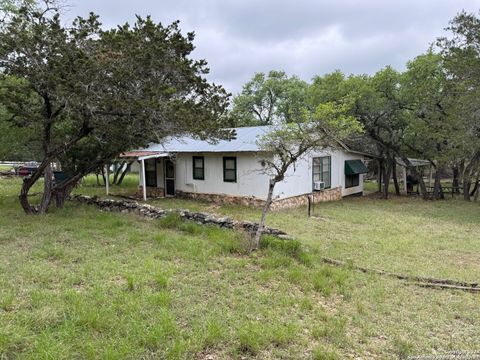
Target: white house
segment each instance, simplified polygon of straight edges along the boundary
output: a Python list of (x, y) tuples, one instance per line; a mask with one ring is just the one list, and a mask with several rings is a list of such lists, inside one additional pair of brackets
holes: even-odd
[[(261, 205), (267, 196), (269, 178), (262, 170), (262, 159), (270, 155), (262, 152), (256, 141), (269, 130), (268, 126), (235, 128), (236, 138), (229, 141), (224, 140), (214, 143), (186, 137), (178, 139), (170, 139), (162, 144), (151, 144), (148, 148), (123, 154), (122, 157), (135, 159), (140, 162), (140, 181), (139, 192), (145, 197), (178, 196), (235, 203)], [(315, 201), (337, 200), (349, 195), (361, 195), (363, 191), (363, 175), (367, 170), (363, 162), (365, 154), (350, 150), (344, 144), (340, 149), (321, 149), (310, 152), (289, 169), (284, 180), (275, 187), (273, 208), (279, 208), (297, 206), (307, 202), (306, 194), (313, 194)]]

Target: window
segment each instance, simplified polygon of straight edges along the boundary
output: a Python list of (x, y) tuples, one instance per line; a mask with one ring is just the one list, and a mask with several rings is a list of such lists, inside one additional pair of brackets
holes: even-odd
[(224, 182), (236, 182), (237, 180), (237, 170), (236, 157), (224, 157), (223, 160), (223, 174)]
[(204, 157), (202, 156), (193, 156), (193, 179), (198, 180), (203, 180), (205, 179), (204, 168)]
[(156, 162), (155, 158), (150, 160), (145, 160), (145, 178), (146, 186), (149, 187), (156, 187), (157, 185), (157, 177)]
[(359, 174), (356, 174), (352, 175), (346, 175), (345, 178), (345, 188), (356, 187), (354, 186), (359, 186)]
[(326, 157), (321, 157), (313, 158), (313, 182), (317, 182), (320, 181), (325, 183), (325, 188), (331, 188), (331, 156)]

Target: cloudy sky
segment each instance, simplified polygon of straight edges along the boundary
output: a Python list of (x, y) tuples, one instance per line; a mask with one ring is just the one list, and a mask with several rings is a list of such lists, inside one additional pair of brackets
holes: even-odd
[(211, 72), (209, 79), (224, 86), (230, 92), (237, 93), (245, 82), (256, 72), (266, 72), (272, 69), (284, 70), (290, 74), (295, 74), (308, 81), (316, 74), (323, 74), (338, 69), (348, 74), (371, 73), (389, 64), (400, 70), (404, 68), (405, 62), (426, 50), (436, 37), (443, 34), (443, 29), (454, 15), (463, 9), (470, 12), (479, 12), (480, 0), (266, 0), (176, 0), (172, 1), (156, 0), (69, 0), (72, 6), (67, 16), (81, 15), (86, 16), (90, 10), (99, 14), (105, 27), (110, 27), (134, 19), (134, 14), (145, 15), (150, 14), (157, 21), (167, 24), (177, 19), (181, 21), (182, 32), (195, 31), (196, 35), (194, 57), (207, 59)]

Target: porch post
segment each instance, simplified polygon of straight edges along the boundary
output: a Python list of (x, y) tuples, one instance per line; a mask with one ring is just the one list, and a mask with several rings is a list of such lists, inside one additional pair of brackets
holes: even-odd
[(408, 195), (407, 178), (407, 167), (405, 166), (403, 166), (403, 177), (404, 189), (405, 195)]
[(109, 164), (107, 164), (106, 167), (106, 176), (105, 180), (106, 194), (108, 197), (109, 193)]
[(146, 183), (145, 165), (145, 161), (143, 158), (141, 161), (141, 166), (142, 182), (143, 196), (143, 200), (145, 201), (147, 200)]

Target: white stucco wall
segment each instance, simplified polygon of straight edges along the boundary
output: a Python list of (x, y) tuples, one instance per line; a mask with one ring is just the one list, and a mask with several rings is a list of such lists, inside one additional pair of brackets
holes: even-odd
[[(186, 192), (193, 192), (215, 194), (224, 194), (238, 196), (253, 196), (264, 200), (267, 195), (269, 177), (262, 172), (261, 157), (255, 153), (177, 153), (175, 160), (175, 189)], [(312, 188), (313, 157), (331, 156), (331, 188), (342, 186), (342, 196), (363, 192), (363, 175), (360, 175), (359, 186), (349, 188), (345, 188), (345, 181), (344, 168), (345, 160), (359, 159), (364, 160), (362, 156), (345, 152), (340, 150), (322, 150), (310, 152), (288, 170), (284, 181), (277, 184), (274, 193), (274, 199), (280, 199), (310, 193)], [(223, 182), (223, 156), (235, 156), (237, 160), (237, 182)], [(193, 156), (204, 156), (205, 180), (193, 180)], [(164, 187), (164, 160), (160, 158), (157, 162), (157, 181), (158, 187)]]
[(312, 191), (313, 161), (313, 157), (318, 157), (331, 156), (331, 188), (342, 186), (342, 196), (363, 192), (363, 175), (360, 175), (359, 186), (345, 189), (345, 181), (344, 168), (345, 160), (359, 159), (363, 160), (362, 156), (345, 152), (341, 150), (315, 150), (306, 155), (288, 170), (285, 181), (277, 184), (274, 194), (275, 198), (282, 198), (301, 195)]
[[(260, 172), (261, 166), (258, 159), (254, 153), (222, 153), (218, 154), (212, 153), (179, 153), (176, 157), (176, 189), (181, 191), (217, 194), (225, 194), (239, 196), (254, 196), (258, 198), (265, 199), (267, 194), (268, 186), (268, 177)], [(235, 156), (237, 159), (237, 182), (223, 182), (223, 156)], [(204, 156), (204, 162), (205, 180), (194, 180), (192, 174), (193, 170), (192, 159), (193, 156)]]

